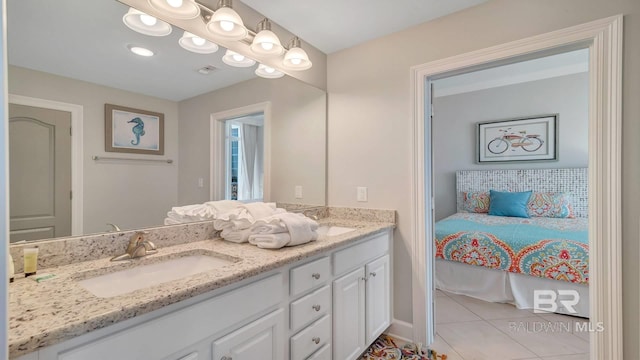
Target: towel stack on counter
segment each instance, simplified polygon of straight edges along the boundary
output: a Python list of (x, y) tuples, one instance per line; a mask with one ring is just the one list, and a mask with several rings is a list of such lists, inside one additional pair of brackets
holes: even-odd
[(174, 207), (167, 215), (165, 221), (166, 225), (182, 223), (192, 221), (213, 220), (215, 229), (221, 231), (221, 237), (226, 240), (237, 243), (248, 242), (259, 247), (272, 249), (303, 244), (317, 239), (318, 222), (298, 213), (290, 213), (283, 209), (277, 208), (275, 203), (265, 203), (259, 202), (246, 204), (231, 200), (224, 200), (220, 201), (214, 201), (199, 205), (192, 205), (181, 207)]
[(287, 212), (283, 209), (276, 208), (275, 203), (249, 203), (238, 207), (218, 216), (214, 223), (214, 228), (222, 231), (220, 236), (226, 240), (238, 243), (248, 242), (261, 248), (278, 248), (303, 244), (317, 239), (318, 223), (300, 214)]
[(191, 222), (200, 221), (212, 220), (217, 218), (218, 214), (222, 214), (227, 212), (244, 204), (234, 200), (222, 200), (220, 201), (212, 201), (201, 204), (197, 204), (178, 207), (174, 207), (167, 213), (167, 217), (164, 221), (164, 225), (173, 225)]

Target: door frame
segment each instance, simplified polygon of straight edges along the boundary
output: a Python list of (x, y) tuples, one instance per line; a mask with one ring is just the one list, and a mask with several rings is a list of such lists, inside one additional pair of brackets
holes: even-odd
[(224, 199), (225, 195), (225, 142), (220, 140), (225, 136), (225, 121), (229, 119), (236, 118), (260, 112), (264, 113), (263, 166), (263, 202), (270, 201), (271, 180), (271, 102), (268, 101), (214, 113), (210, 114), (210, 158), (209, 162), (210, 172), (210, 183), (209, 200), (217, 200)]
[(72, 194), (71, 205), (71, 224), (72, 236), (78, 236), (83, 234), (83, 130), (82, 126), (83, 122), (83, 106), (75, 104), (61, 102), (31, 97), (12, 94), (8, 94), (8, 103), (49, 109), (69, 112), (71, 115), (71, 125), (72, 129), (71, 144), (71, 178), (72, 182), (71, 187)]
[(622, 359), (622, 273), (621, 250), (622, 244), (621, 211), (621, 160), (623, 15), (618, 15), (607, 18), (419, 65), (411, 68), (412, 129), (411, 198), (412, 278), (413, 338), (414, 342), (432, 343), (435, 334), (433, 321), (434, 271), (435, 258), (433, 242), (432, 151), (430, 147), (431, 127), (430, 89), (426, 86), (431, 79), (450, 74), (547, 51), (553, 52), (563, 48), (588, 47), (590, 52), (589, 71), (589, 183), (599, 185), (589, 187), (590, 281), (589, 291), (591, 322), (604, 324), (604, 331), (590, 333), (590, 359)]

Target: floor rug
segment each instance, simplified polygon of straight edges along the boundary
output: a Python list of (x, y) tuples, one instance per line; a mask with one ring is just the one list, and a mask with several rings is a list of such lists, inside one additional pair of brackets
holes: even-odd
[(447, 356), (444, 354), (439, 354), (432, 350), (423, 348), (419, 349), (415, 344), (407, 343), (400, 347), (396, 344), (396, 340), (389, 336), (382, 334), (367, 350), (359, 360), (434, 360), (446, 360)]

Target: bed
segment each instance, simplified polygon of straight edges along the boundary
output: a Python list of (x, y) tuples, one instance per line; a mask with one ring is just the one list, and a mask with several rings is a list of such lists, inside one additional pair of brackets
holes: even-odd
[[(487, 301), (512, 303), (519, 308), (533, 309), (534, 290), (575, 290), (580, 296), (573, 315), (588, 317), (589, 248), (588, 242), (587, 195), (587, 168), (567, 169), (492, 170), (486, 171), (458, 171), (456, 175), (457, 213), (438, 221), (435, 225), (436, 267), (436, 288), (481, 299)], [(534, 216), (528, 218), (487, 215), (482, 208), (469, 209), (466, 195), (484, 192), (490, 189), (514, 192), (531, 190), (535, 193), (571, 194), (571, 213), (559, 218), (554, 217)], [(557, 312), (568, 313), (567, 309), (559, 306)]]

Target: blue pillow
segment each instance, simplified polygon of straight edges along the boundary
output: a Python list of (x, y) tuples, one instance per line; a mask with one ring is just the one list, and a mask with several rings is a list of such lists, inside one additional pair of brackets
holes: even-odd
[(527, 207), (528, 201), (533, 191), (519, 192), (502, 192), (490, 190), (490, 196), (489, 215), (515, 217), (529, 218)]

